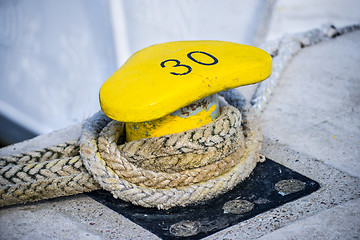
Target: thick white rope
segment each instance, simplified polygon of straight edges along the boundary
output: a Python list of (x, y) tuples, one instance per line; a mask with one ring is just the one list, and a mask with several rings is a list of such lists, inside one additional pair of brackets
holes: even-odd
[(185, 206), (193, 203), (210, 199), (231, 189), (241, 181), (249, 176), (258, 161), (262, 160), (260, 154), (262, 136), (259, 127), (259, 123), (252, 112), (248, 112), (244, 116), (244, 120), (243, 124), (245, 137), (245, 149), (237, 148), (241, 151), (236, 151), (229, 155), (231, 157), (240, 158), (237, 164), (224, 174), (215, 177), (207, 181), (187, 185), (183, 187), (161, 188), (151, 188), (137, 185), (126, 180), (118, 175), (101, 156), (98, 147), (98, 141), (101, 130), (107, 125), (106, 116), (100, 112), (87, 121), (83, 129), (83, 133), (80, 139), (80, 151), (83, 158), (85, 166), (99, 184), (105, 189), (111, 192), (115, 198), (119, 198), (123, 200), (132, 202), (134, 204), (146, 207), (156, 207), (160, 209), (167, 209), (176, 206)]

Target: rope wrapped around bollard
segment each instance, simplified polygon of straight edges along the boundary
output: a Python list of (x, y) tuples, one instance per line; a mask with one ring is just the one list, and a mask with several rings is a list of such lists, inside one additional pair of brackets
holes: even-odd
[(123, 143), (123, 123), (117, 122), (110, 119), (101, 112), (96, 114), (85, 122), (79, 144), (74, 142), (38, 151), (0, 159), (1, 168), (0, 177), (0, 205), (3, 206), (87, 192), (102, 188), (111, 192), (117, 198), (145, 207), (156, 207), (160, 209), (166, 209), (176, 206), (184, 206), (212, 198), (231, 189), (238, 183), (249, 176), (258, 161), (262, 159), (260, 153), (262, 136), (256, 116), (250, 111), (244, 112), (243, 117), (239, 110), (231, 106), (226, 106), (221, 109), (221, 116), (212, 123), (180, 133)]
[[(156, 207), (160, 209), (166, 209), (176, 206), (185, 206), (196, 202), (203, 201), (214, 197), (231, 189), (241, 181), (250, 175), (257, 162), (261, 159), (260, 154), (262, 136), (259, 127), (253, 115), (245, 117), (243, 121), (244, 131), (236, 131), (236, 123), (241, 120), (240, 113), (236, 108), (228, 106), (223, 108), (221, 117), (212, 123), (199, 128), (171, 135), (175, 139), (171, 146), (176, 146), (177, 141), (181, 140), (184, 135), (193, 136), (197, 134), (203, 136), (209, 131), (207, 139), (221, 136), (224, 132), (238, 134), (235, 141), (241, 142), (240, 138), (244, 138), (244, 147), (238, 147), (227, 152), (225, 157), (213, 163), (196, 168), (170, 173), (149, 170), (137, 167), (122, 157), (116, 145), (100, 146), (107, 144), (102, 143), (101, 129), (106, 126), (106, 117), (102, 114), (94, 116), (92, 120), (84, 126), (84, 131), (80, 140), (81, 155), (84, 160), (84, 165), (98, 183), (105, 189), (112, 192), (113, 196), (140, 206), (149, 207)], [(229, 120), (231, 126), (228, 131), (223, 123), (224, 118)], [(156, 137), (155, 141), (162, 141), (171, 136)], [(197, 147), (203, 146), (204, 150), (211, 147), (204, 146), (198, 141)], [(212, 131), (216, 128), (220, 131)], [(153, 144), (149, 144), (149, 150)], [(215, 150), (214, 155), (218, 154)]]

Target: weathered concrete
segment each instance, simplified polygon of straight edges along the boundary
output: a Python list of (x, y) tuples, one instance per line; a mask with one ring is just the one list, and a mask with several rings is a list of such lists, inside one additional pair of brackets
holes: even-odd
[[(85, 239), (101, 239), (101, 236), (88, 230), (85, 225), (71, 219), (65, 216), (61, 213), (55, 210), (44, 208), (40, 209), (30, 206), (19, 208), (15, 211), (3, 211), (0, 217), (1, 224), (0, 239), (66, 239), (70, 238)], [(16, 225), (11, 223), (16, 222)]]
[(156, 236), (119, 214), (113, 211), (101, 204), (84, 195), (76, 195), (78, 196), (67, 197), (50, 200), (5, 208), (0, 211), (0, 239), (12, 240), (13, 239), (67, 239), (71, 240), (88, 239), (158, 239)]
[(360, 199), (356, 199), (322, 212), (313, 216), (293, 223), (283, 228), (273, 232), (272, 233), (260, 238), (260, 240), (296, 239), (298, 240), (307, 239), (357, 239), (360, 235), (360, 222), (359, 218), (360, 214)]

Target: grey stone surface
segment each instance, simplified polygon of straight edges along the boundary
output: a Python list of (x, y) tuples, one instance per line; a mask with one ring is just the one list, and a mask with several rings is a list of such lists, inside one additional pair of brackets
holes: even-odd
[(260, 238), (261, 240), (294, 239), (300, 240), (311, 239), (358, 239), (360, 235), (360, 199), (356, 199), (322, 212), (313, 216), (293, 223), (283, 228), (273, 232), (272, 233)]
[(355, 176), (360, 176), (360, 166), (359, 162), (360, 152), (360, 104), (360, 77), (359, 73), (360, 51), (360, 30), (313, 47), (303, 49), (292, 61), (282, 75), (279, 85), (275, 90), (271, 100), (263, 114), (263, 131), (264, 135), (281, 143), (287, 143), (291, 148), (308, 154)]
[(85, 225), (65, 216), (61, 213), (51, 209), (44, 208), (40, 209), (30, 206), (17, 209), (17, 211), (8, 210), (2, 211), (2, 215), (0, 217), (1, 224), (0, 229), (0, 239), (53, 239), (101, 239), (101, 236), (87, 229)]
[(113, 211), (101, 204), (84, 195), (78, 195), (76, 196), (61, 198), (51, 200), (4, 208), (0, 210), (0, 239), (8, 240), (21, 239), (67, 239), (71, 240), (90, 239), (122, 239), (126, 240), (135, 239), (159, 239), (159, 238), (121, 215)]

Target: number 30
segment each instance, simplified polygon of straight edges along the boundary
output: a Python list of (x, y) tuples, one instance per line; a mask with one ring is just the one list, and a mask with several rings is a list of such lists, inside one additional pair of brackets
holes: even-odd
[[(208, 65), (206, 66), (214, 65), (218, 63), (218, 59), (212, 55), (208, 53), (201, 51), (192, 51), (187, 54), (187, 57), (194, 62), (203, 65)], [(185, 75), (191, 72), (192, 70), (192, 68), (188, 65), (180, 64), (180, 61), (176, 59), (168, 59), (160, 63), (162, 68), (166, 67), (165, 64), (166, 62), (170, 62), (172, 61), (176, 63), (171, 67), (184, 67), (188, 70), (187, 71), (183, 72), (170, 72), (170, 74), (177, 75)], [(202, 62), (197, 60), (192, 56), (195, 53), (200, 53), (209, 56), (213, 61), (209, 63)]]

